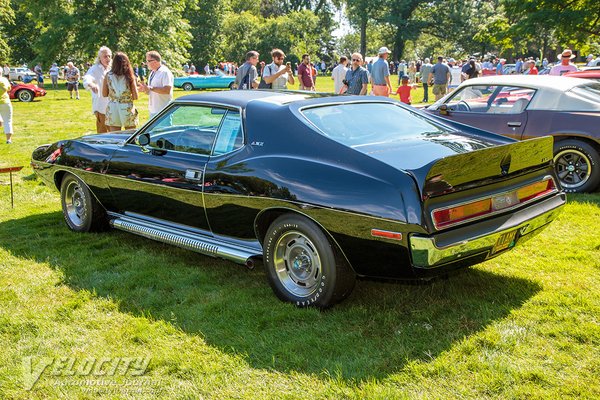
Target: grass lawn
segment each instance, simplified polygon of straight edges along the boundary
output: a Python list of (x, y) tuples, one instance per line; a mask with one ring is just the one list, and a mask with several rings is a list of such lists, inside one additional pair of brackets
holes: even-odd
[[(106, 398), (190, 399), (194, 398), (311, 399), (473, 398), (524, 399), (600, 398), (600, 194), (570, 196), (564, 212), (545, 232), (513, 251), (446, 279), (423, 285), (361, 281), (346, 302), (327, 312), (300, 309), (278, 301), (269, 288), (262, 268), (249, 269), (117, 231), (95, 234), (77, 234), (68, 230), (63, 220), (57, 191), (41, 184), (27, 164), (35, 146), (94, 131), (90, 95), (83, 91), (81, 101), (69, 100), (66, 90), (50, 91), (46, 97), (32, 103), (14, 102), (15, 135), (11, 146), (0, 142), (0, 166), (25, 165), (15, 180), (15, 208), (11, 210), (9, 186), (0, 186), (0, 399)], [(150, 361), (139, 377), (128, 373), (120, 362), (142, 357)], [(147, 119), (147, 99), (143, 94), (138, 103), (142, 122)], [(120, 367), (112, 375), (101, 368), (101, 359)], [(329, 77), (318, 78), (317, 84), (322, 91), (333, 86)], [(36, 383), (23, 371), (40, 372)], [(95, 360), (95, 368), (87, 374), (85, 366)], [(0, 175), (5, 184), (9, 176)]]

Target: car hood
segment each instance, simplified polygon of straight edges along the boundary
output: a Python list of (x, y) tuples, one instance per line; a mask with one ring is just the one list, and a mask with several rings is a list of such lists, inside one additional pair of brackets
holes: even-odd
[(485, 140), (484, 138), (477, 138), (450, 132), (436, 132), (422, 134), (390, 141), (353, 146), (354, 149), (398, 169), (405, 170), (412, 170), (420, 168), (434, 160), (457, 154), (470, 152), (471, 151), (499, 145), (498, 143)]
[(129, 130), (125, 130), (118, 133), (114, 133), (96, 134), (84, 136), (76, 140), (88, 144), (105, 145), (121, 145), (136, 131), (133, 129)]

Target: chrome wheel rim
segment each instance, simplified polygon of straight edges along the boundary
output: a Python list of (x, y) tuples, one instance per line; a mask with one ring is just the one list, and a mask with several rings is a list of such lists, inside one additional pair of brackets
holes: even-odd
[(191, 91), (192, 89), (192, 85), (190, 84), (184, 84), (183, 87), (184, 90), (187, 91)]
[(555, 167), (557, 175), (563, 188), (571, 189), (580, 187), (588, 181), (592, 172), (592, 169), (590, 160), (584, 152), (572, 149), (564, 150), (556, 154), (554, 158)]
[(274, 260), (274, 264), (277, 276), (280, 281), (287, 291), (298, 297), (308, 297), (317, 291), (321, 280), (322, 271), (320, 258), (315, 246), (305, 235), (297, 231), (290, 231), (281, 236), (275, 245)]
[(19, 99), (22, 101), (27, 102), (31, 100), (32, 96), (29, 92), (25, 91), (23, 91), (19, 93)]
[(78, 227), (83, 226), (88, 211), (86, 205), (86, 196), (82, 188), (78, 182), (73, 181), (68, 184), (65, 194), (65, 206), (68, 217), (72, 224)]

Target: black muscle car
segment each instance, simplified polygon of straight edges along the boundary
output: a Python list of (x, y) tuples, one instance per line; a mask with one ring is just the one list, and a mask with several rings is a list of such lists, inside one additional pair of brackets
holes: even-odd
[(357, 276), (410, 279), (424, 279), (494, 257), (533, 236), (554, 219), (565, 202), (552, 166), (552, 138), (540, 138), (521, 142), (434, 117), (387, 98), (319, 95), (296, 92), (256, 91), (235, 91), (186, 96), (176, 100), (136, 132), (93, 135), (39, 147), (33, 152), (32, 165), (43, 181), (60, 189), (65, 222), (74, 231), (85, 232), (109, 226), (212, 256), (251, 266), (262, 258), (271, 287), (280, 299), (302, 306), (330, 307), (350, 294)]

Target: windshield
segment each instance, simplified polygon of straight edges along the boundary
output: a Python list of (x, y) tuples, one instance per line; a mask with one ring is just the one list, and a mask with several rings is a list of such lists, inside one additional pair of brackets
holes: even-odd
[(392, 103), (347, 103), (343, 104), (321, 106), (302, 110), (303, 115), (326, 136), (347, 146), (354, 147), (378, 143), (392, 142), (401, 139), (419, 136), (426, 133), (442, 133), (447, 131), (436, 125), (427, 119)]

